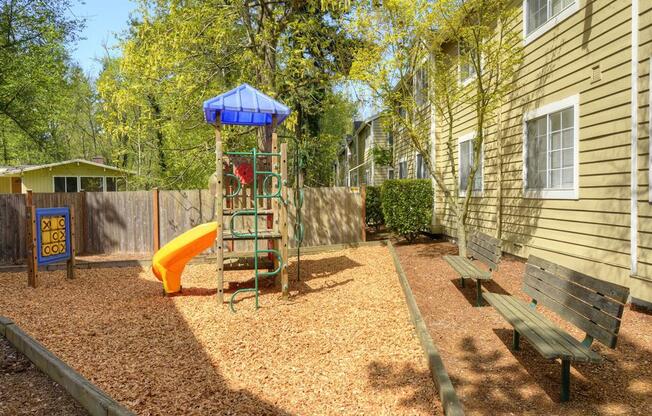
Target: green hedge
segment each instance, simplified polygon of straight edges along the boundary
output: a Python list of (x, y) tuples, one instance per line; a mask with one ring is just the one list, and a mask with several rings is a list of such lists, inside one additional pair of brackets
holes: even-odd
[(365, 211), (365, 217), (366, 225), (369, 226), (378, 227), (384, 223), (381, 201), (381, 188), (374, 186), (366, 186)]
[(421, 231), (429, 231), (431, 222), (433, 202), (433, 193), (431, 181), (427, 179), (398, 179), (396, 180), (388, 180), (383, 183), (381, 193), (381, 204), (386, 226), (393, 232), (412, 242)]

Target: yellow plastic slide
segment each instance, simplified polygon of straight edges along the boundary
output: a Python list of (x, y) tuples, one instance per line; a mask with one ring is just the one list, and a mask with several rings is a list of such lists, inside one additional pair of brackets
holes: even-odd
[(192, 258), (211, 246), (215, 240), (217, 229), (217, 222), (212, 222), (197, 226), (187, 231), (175, 238), (159, 250), (154, 256), (152, 260), (152, 270), (155, 276), (162, 282), (166, 294), (175, 293), (181, 290), (180, 278), (186, 264)]

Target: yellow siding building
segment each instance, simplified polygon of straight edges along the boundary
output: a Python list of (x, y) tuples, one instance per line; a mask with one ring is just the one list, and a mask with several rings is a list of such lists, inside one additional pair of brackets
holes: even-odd
[[(495, 235), (500, 211), (504, 251), (523, 257), (536, 255), (588, 274), (629, 287), (634, 300), (652, 303), (652, 212), (650, 132), (652, 128), (651, 90), (652, 32), (652, 0), (549, 0), (549, 10), (530, 10), (530, 4), (545, 7), (546, 1), (514, 1), (522, 10), (511, 29), (523, 34), (524, 60), (519, 69), (513, 91), (502, 108), (498, 124), (490, 127), (485, 136), (482, 165), (470, 210), (469, 227)], [(456, 147), (455, 160), (448, 160), (445, 149), (447, 129), (432, 116), (432, 143), (436, 167), (452, 186), (450, 163), (460, 167), (460, 154), (464, 154), (474, 130), (474, 115), (472, 105), (462, 105), (457, 115), (453, 141)], [(440, 190), (435, 190), (435, 218), (447, 236), (456, 237), (455, 223)], [(407, 161), (407, 175), (414, 177), (415, 161), (404, 141), (397, 140), (395, 147), (395, 167), (402, 161)], [(502, 177), (502, 205), (498, 206), (498, 177)], [(499, 143), (502, 151), (502, 171), (499, 170)]]
[(126, 183), (129, 171), (99, 163), (80, 159), (66, 161), (42, 165), (31, 165), (11, 167), (0, 167), (0, 193), (24, 193), (28, 190), (38, 193), (92, 191), (90, 192), (107, 191), (118, 191), (126, 189)]

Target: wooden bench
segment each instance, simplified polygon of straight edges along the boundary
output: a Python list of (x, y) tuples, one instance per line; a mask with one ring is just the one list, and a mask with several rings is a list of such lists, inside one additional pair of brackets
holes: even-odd
[[(567, 401), (570, 396), (570, 365), (571, 361), (594, 363), (602, 362), (602, 357), (589, 348), (595, 339), (611, 348), (615, 348), (622, 315), (629, 293), (628, 288), (588, 276), (531, 255), (527, 262), (523, 286), (523, 291), (533, 299), (530, 305), (516, 297), (486, 292), (483, 297), (514, 327), (513, 338), (513, 349), (518, 351), (521, 334), (547, 360), (561, 359), (561, 402)], [(535, 310), (537, 305), (542, 305), (586, 333), (584, 340), (579, 341), (553, 323)]]
[[(448, 263), (460, 276), (461, 287), (465, 288), (465, 279), (472, 279), (476, 281), (476, 287), (477, 291), (476, 298), (476, 306), (482, 306), (482, 293), (481, 282), (484, 280), (489, 280), (493, 277), (491, 273), (497, 269), (501, 254), (501, 241), (484, 233), (478, 232), (473, 232), (469, 237), (469, 241), (467, 245), (467, 255), (471, 258), (467, 258), (460, 256), (453, 256), (447, 255), (443, 257)], [(471, 259), (477, 260), (485, 264), (489, 269), (489, 271), (483, 270), (474, 265)]]

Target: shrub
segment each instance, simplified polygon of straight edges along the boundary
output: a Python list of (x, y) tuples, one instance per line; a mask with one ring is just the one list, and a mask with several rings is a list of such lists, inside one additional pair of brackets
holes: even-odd
[(396, 180), (388, 180), (383, 183), (381, 193), (381, 200), (382, 210), (386, 226), (394, 233), (406, 238), (411, 243), (420, 232), (429, 230), (432, 216), (433, 196), (431, 181), (427, 179), (398, 179)]
[(374, 186), (366, 186), (365, 211), (365, 220), (367, 226), (372, 226), (377, 228), (384, 223), (384, 220), (381, 203), (381, 188)]

